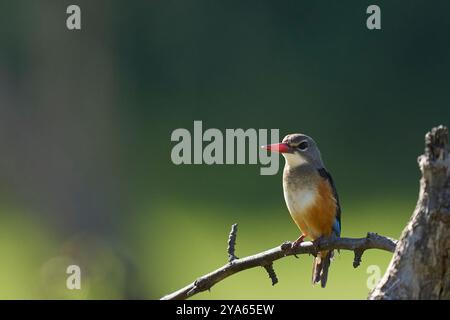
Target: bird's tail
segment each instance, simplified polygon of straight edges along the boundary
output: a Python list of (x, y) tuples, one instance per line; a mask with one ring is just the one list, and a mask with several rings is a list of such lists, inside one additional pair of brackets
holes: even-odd
[(328, 270), (330, 265), (331, 259), (333, 256), (333, 252), (332, 250), (330, 251), (322, 251), (318, 253), (313, 262), (312, 283), (316, 284), (320, 282), (322, 288), (325, 288), (327, 281), (328, 274)]

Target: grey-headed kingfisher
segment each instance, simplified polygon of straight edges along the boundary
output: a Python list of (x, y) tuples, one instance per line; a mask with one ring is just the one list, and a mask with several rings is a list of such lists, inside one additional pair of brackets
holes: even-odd
[[(262, 147), (268, 150), (281, 153), (285, 159), (285, 165), (283, 173), (283, 189), (285, 201), (292, 218), (303, 234), (293, 243), (293, 247), (297, 246), (308, 236), (314, 241), (323, 237), (335, 236), (340, 237), (341, 231), (341, 210), (338, 195), (332, 177), (323, 164), (320, 152), (314, 140), (305, 134), (289, 134), (278, 144), (274, 144)], [(312, 284), (321, 283), (322, 288), (326, 286), (329, 266), (334, 253), (330, 251), (320, 251), (314, 259), (313, 265)]]

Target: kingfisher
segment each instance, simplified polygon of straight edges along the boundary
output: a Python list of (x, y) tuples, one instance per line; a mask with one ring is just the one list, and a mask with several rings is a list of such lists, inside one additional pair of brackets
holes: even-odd
[[(325, 167), (318, 146), (312, 138), (304, 134), (298, 133), (285, 136), (281, 143), (263, 146), (264, 149), (280, 153), (285, 157), (285, 166), (283, 172), (283, 188), (284, 198), (291, 217), (301, 231), (300, 237), (292, 243), (292, 250), (304, 241), (305, 237), (311, 238), (313, 242), (325, 237), (340, 237), (341, 231), (341, 209), (338, 194), (332, 177)], [(312, 284), (320, 283), (322, 288), (326, 286), (329, 266), (334, 254), (333, 250), (319, 251), (313, 261)]]

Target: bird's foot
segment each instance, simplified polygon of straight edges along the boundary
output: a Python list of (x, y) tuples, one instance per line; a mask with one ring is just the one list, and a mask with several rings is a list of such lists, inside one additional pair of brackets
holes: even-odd
[(319, 246), (321, 242), (324, 238), (325, 237), (321, 236), (320, 237), (315, 239), (315, 240), (312, 241), (313, 245), (315, 245), (317, 247)]
[(303, 242), (304, 242), (304, 237), (305, 239), (306, 235), (302, 234), (298, 239), (293, 242), (291, 246), (291, 250), (295, 249), (296, 248)]
[(315, 255), (317, 255), (321, 243), (325, 238), (324, 236), (320, 236), (320, 237), (315, 239), (315, 240), (312, 241), (313, 247), (314, 247)]

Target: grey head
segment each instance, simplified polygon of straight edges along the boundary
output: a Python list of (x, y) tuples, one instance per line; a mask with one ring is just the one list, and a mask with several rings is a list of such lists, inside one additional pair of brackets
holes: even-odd
[(288, 134), (283, 138), (282, 142), (287, 148), (286, 152), (282, 152), (282, 154), (286, 160), (286, 164), (290, 167), (296, 167), (302, 165), (312, 165), (315, 169), (319, 169), (324, 168), (324, 166), (319, 149), (315, 141), (310, 137), (304, 134), (298, 133)]

